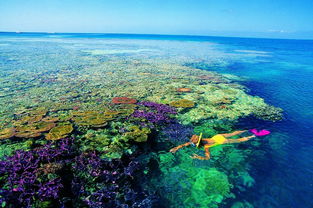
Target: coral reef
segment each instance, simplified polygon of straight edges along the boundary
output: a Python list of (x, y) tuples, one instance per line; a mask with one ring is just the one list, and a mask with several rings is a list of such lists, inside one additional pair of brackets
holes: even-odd
[(177, 122), (173, 122), (175, 123), (171, 123), (162, 129), (162, 138), (166, 138), (173, 142), (173, 143), (178, 142), (185, 142), (189, 141), (189, 140), (193, 134), (193, 127), (189, 125), (187, 126), (181, 124)]
[(70, 124), (59, 124), (59, 125), (51, 129), (48, 134), (46, 134), (45, 138), (48, 140), (58, 140), (67, 137), (73, 130), (73, 126)]
[[(62, 202), (60, 200), (60, 194), (63, 188), (61, 181), (61, 177), (54, 173), (63, 168), (65, 155), (70, 160), (70, 140), (63, 140), (55, 147), (50, 144), (29, 151), (17, 150), (13, 156), (7, 157), (0, 162), (0, 180), (3, 185), (0, 192), (0, 201), (9, 207), (13, 206), (24, 207), (30, 207), (39, 201), (44, 202), (44, 201), (51, 202), (56, 206), (60, 206)], [(41, 169), (52, 163), (58, 164), (58, 168), (53, 172), (46, 173)], [(48, 170), (44, 168), (46, 172)]]
[(179, 88), (175, 91), (180, 92), (190, 92), (193, 90), (190, 88)]
[(203, 134), (203, 137), (208, 138), (213, 136), (219, 133), (230, 132), (233, 130), (233, 122), (225, 120), (212, 119), (201, 123), (195, 126), (194, 131), (194, 133), (198, 135), (201, 133)]
[(181, 100), (170, 102), (170, 104), (168, 105), (178, 108), (190, 108), (194, 107), (195, 103), (192, 101), (185, 99), (181, 99)]
[(72, 188), (73, 192), (79, 199), (79, 203), (87, 205), (89, 207), (115, 207), (119, 208), (129, 207), (133, 208), (148, 207), (146, 208), (152, 207), (152, 203), (153, 197), (141, 190), (138, 185), (136, 188), (136, 182), (134, 176), (139, 172), (140, 168), (139, 163), (129, 158), (126, 160), (115, 160), (107, 161), (99, 158), (95, 152), (91, 152), (79, 156), (75, 159), (75, 163), (73, 165), (73, 169), (75, 177), (72, 183)]
[[(232, 132), (238, 119), (253, 116), (257, 118), (274, 121), (282, 119), (282, 110), (267, 104), (262, 98), (247, 94), (245, 87), (237, 83), (238, 77), (222, 75), (204, 70), (212, 66), (192, 58), (175, 54), (174, 59), (166, 52), (137, 49), (111, 49), (112, 45), (106, 50), (92, 49), (70, 44), (65, 47), (54, 47), (59, 53), (47, 53), (45, 48), (33, 56), (25, 49), (19, 51), (22, 55), (8, 59), (11, 64), (6, 73), (0, 72), (0, 117), (0, 156), (1, 160), (0, 171), (1, 177), (0, 202), (1, 206), (15, 207), (151, 207), (153, 203), (152, 193), (162, 199), (160, 205), (168, 207), (204, 207), (215, 208), (221, 206), (230, 207), (226, 199), (233, 197), (232, 191), (233, 185), (237, 190), (244, 191), (253, 186), (254, 180), (249, 173), (249, 160), (258, 153), (253, 142), (258, 143), (257, 139), (251, 143), (218, 146), (211, 149), (212, 159), (205, 162), (196, 162), (189, 157), (200, 150), (189, 147), (174, 154), (166, 153), (172, 146), (188, 141), (191, 135), (202, 133), (204, 137), (210, 137), (218, 133)], [(236, 202), (233, 207), (250, 206), (249, 202)], [(10, 53), (2, 53), (5, 58)], [(67, 139), (70, 135), (74, 140)]]
[(229, 181), (227, 175), (214, 168), (206, 167), (207, 168), (196, 167), (185, 150), (183, 150), (178, 153), (180, 157), (174, 157), (169, 153), (159, 155), (159, 164), (162, 175), (156, 180), (154, 185), (162, 192), (162, 197), (164, 197), (176, 206), (183, 207), (204, 207), (217, 208), (222, 203), (223, 199), (232, 197), (231, 190), (232, 186)]
[(254, 109), (254, 111), (253, 115), (258, 118), (260, 119), (273, 121), (277, 121), (282, 120), (283, 116), (282, 112), (284, 111), (280, 108), (274, 107), (275, 106), (262, 105), (264, 106), (259, 106)]
[(15, 129), (13, 128), (7, 128), (0, 130), (0, 139), (5, 139), (13, 137), (15, 134)]
[(10, 143), (6, 142), (1, 144), (0, 147), (0, 160), (3, 160), (4, 157), (12, 156), (16, 150), (30, 150), (33, 145), (33, 141), (29, 140), (25, 140), (27, 141), (21, 142)]
[[(155, 103), (153, 102), (140, 102), (142, 103), (138, 103), (139, 109), (135, 110), (133, 114), (130, 117), (135, 118), (141, 122), (145, 122), (146, 121), (151, 124), (154, 125), (158, 124), (158, 125), (171, 122), (173, 120), (171, 116), (177, 114), (176, 110), (168, 105)], [(144, 107), (145, 108), (140, 108), (140, 106)]]
[(130, 98), (126, 97), (116, 97), (112, 99), (112, 103), (117, 104), (133, 104), (137, 103), (137, 100), (135, 99)]
[[(14, 155), (6, 158), (0, 162), (0, 183), (4, 185), (0, 190), (0, 201), (2, 205), (10, 207), (14, 206), (23, 207), (83, 207), (125, 207), (125, 206), (134, 208), (151, 207), (156, 197), (151, 195), (147, 192), (143, 191), (138, 183), (137, 178), (142, 172), (139, 164), (134, 157), (129, 156), (122, 159), (106, 160), (100, 158), (97, 152), (84, 152), (79, 154), (76, 150), (72, 139), (64, 139), (57, 142), (52, 143), (27, 151), (21, 150), (17, 150)], [(67, 197), (72, 195), (72, 200), (68, 202)]]
[(74, 114), (74, 116), (72, 119), (75, 123), (76, 125), (80, 126), (93, 127), (97, 128), (106, 126), (108, 121), (112, 119), (113, 118), (111, 115), (107, 116), (100, 112), (92, 112), (88, 111), (80, 114)]
[(124, 137), (128, 140), (132, 140), (136, 142), (146, 142), (148, 138), (148, 134), (152, 133), (151, 132), (149, 128), (144, 128), (140, 129), (140, 127), (136, 126), (131, 126), (127, 129), (130, 130), (124, 134)]

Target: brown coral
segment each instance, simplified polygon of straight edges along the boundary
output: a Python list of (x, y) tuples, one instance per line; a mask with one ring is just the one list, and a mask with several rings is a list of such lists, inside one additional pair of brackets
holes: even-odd
[(17, 132), (22, 132), (33, 131), (37, 128), (35, 126), (31, 125), (24, 125), (22, 126), (16, 126), (15, 128)]
[(36, 115), (32, 116), (25, 116), (18, 121), (18, 122), (22, 124), (27, 123), (34, 123), (39, 121), (42, 120), (43, 116), (42, 118), (42, 115)]
[(10, 138), (14, 136), (15, 136), (15, 129), (13, 128), (6, 128), (1, 130), (0, 131), (0, 139), (5, 139)]
[(93, 127), (97, 128), (106, 126), (108, 121), (109, 121), (113, 119), (113, 116), (111, 115), (105, 114), (101, 112), (95, 111), (81, 111), (79, 112), (72, 112), (73, 116), (72, 120), (74, 121), (76, 125), (81, 126), (86, 126)]
[(45, 116), (47, 113), (48, 112), (47, 109), (46, 109), (43, 107), (35, 109), (31, 111), (28, 112), (32, 115)]
[(120, 111), (108, 110), (104, 112), (105, 115), (114, 116), (116, 116), (120, 114), (121, 112)]
[(192, 101), (186, 99), (182, 99), (180, 100), (171, 102), (169, 105), (174, 107), (181, 108), (187, 108), (194, 107), (195, 103)]
[(190, 88), (179, 88), (175, 91), (180, 92), (190, 92), (193, 90)]
[(28, 125), (17, 125), (15, 128), (15, 135), (16, 137), (27, 138), (32, 138), (41, 136), (41, 133), (46, 132), (53, 128), (57, 124), (50, 122), (39, 121), (39, 122), (27, 124)]
[(112, 99), (112, 103), (117, 104), (133, 104), (137, 103), (137, 100), (135, 99), (130, 98), (126, 97), (116, 97)]
[(220, 108), (218, 109), (225, 109), (229, 107), (226, 105), (222, 105), (218, 107)]
[(41, 136), (41, 133), (37, 132), (30, 131), (27, 131), (23, 132), (18, 132), (14, 135), (17, 137), (24, 138), (33, 138)]
[(49, 122), (56, 122), (60, 119), (57, 117), (52, 117), (48, 116), (44, 118), (43, 117), (42, 121)]
[(227, 104), (231, 104), (233, 102), (232, 99), (226, 97), (222, 97), (224, 98), (214, 101), (213, 100), (213, 104), (220, 105)]
[(55, 127), (50, 130), (48, 134), (46, 134), (45, 138), (48, 140), (58, 140), (66, 137), (73, 131), (73, 127), (72, 124), (63, 124), (65, 125), (60, 125)]
[(54, 127), (55, 127), (55, 123), (49, 122), (44, 122), (42, 121), (34, 124), (35, 128), (35, 130), (33, 131), (38, 132), (44, 132), (48, 131)]
[(121, 109), (114, 111), (115, 110), (111, 111), (113, 110), (108, 110), (104, 112), (104, 115), (115, 117), (117, 117), (122, 116), (122, 117), (131, 115), (134, 111), (134, 109), (132, 108), (123, 108), (125, 109)]
[(137, 126), (131, 126), (130, 129), (131, 131), (124, 134), (125, 138), (128, 140), (132, 140), (136, 142), (146, 142), (148, 138), (148, 134), (151, 133), (150, 129), (148, 128), (143, 128), (141, 129)]

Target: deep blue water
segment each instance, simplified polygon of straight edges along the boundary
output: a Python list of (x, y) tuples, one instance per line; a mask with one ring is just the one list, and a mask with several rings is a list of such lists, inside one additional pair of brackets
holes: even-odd
[[(270, 129), (273, 133), (271, 137), (266, 138), (262, 147), (265, 152), (264, 157), (253, 160), (252, 175), (256, 182), (252, 189), (239, 196), (250, 202), (256, 207), (284, 207), (300, 208), (313, 207), (313, 90), (313, 41), (309, 40), (252, 39), (245, 38), (208, 37), (186, 36), (133, 35), (107, 34), (33, 34), (29, 33), (15, 34), (1, 33), (1, 37), (46, 38), (66, 38), (73, 39), (77, 38), (92, 39), (133, 39), (137, 40), (178, 41), (191, 43), (204, 44), (208, 42), (216, 44), (213, 49), (221, 53), (213, 62), (203, 56), (198, 58), (193, 66), (206, 70), (212, 70), (222, 73), (232, 74), (245, 77), (244, 83), (250, 90), (250, 94), (262, 97), (269, 103), (282, 108), (284, 112), (284, 120), (270, 125)], [(185, 49), (177, 46), (180, 51)]]
[(281, 141), (275, 141), (283, 144), (277, 151), (267, 152), (267, 158), (261, 163), (256, 163), (254, 176), (257, 182), (252, 191), (248, 194), (247, 198), (255, 200), (255, 207), (313, 207), (313, 161), (312, 157), (313, 153), (313, 112), (312, 108), (313, 98), (313, 41), (289, 40), (253, 39), (224, 39), (218, 42), (225, 44), (230, 52), (232, 49), (241, 50), (252, 50), (268, 52), (269, 57), (254, 57), (249, 60), (233, 60), (226, 66), (217, 69), (217, 71), (249, 77), (246, 86), (251, 90), (250, 94), (261, 96), (268, 102), (284, 109), (285, 119), (281, 122), (273, 124), (271, 130), (277, 134), (282, 134)]

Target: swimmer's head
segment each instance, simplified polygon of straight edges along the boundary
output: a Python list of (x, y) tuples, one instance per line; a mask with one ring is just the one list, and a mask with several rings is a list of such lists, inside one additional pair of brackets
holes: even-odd
[(190, 140), (193, 144), (197, 144), (199, 139), (199, 136), (195, 135), (193, 135)]

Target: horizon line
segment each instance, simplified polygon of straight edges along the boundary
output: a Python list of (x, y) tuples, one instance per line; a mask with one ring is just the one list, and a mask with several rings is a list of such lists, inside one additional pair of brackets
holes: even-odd
[(97, 32), (46, 32), (40, 31), (35, 32), (27, 31), (0, 31), (0, 33), (4, 33), (21, 34), (45, 34), (49, 35), (54, 34), (89, 34), (108, 35), (128, 35), (141, 36), (139, 35), (146, 36), (172, 36), (191, 37), (208, 37), (227, 38), (237, 38), (256, 39), (263, 39), (292, 40), (307, 40), (312, 41), (313, 39), (299, 38), (280, 38), (274, 37), (276, 38), (266, 37), (258, 37), (238, 36), (231, 36), (215, 35), (211, 35), (183, 34), (167, 34), (139, 33), (117, 33), (103, 32), (105, 33)]

